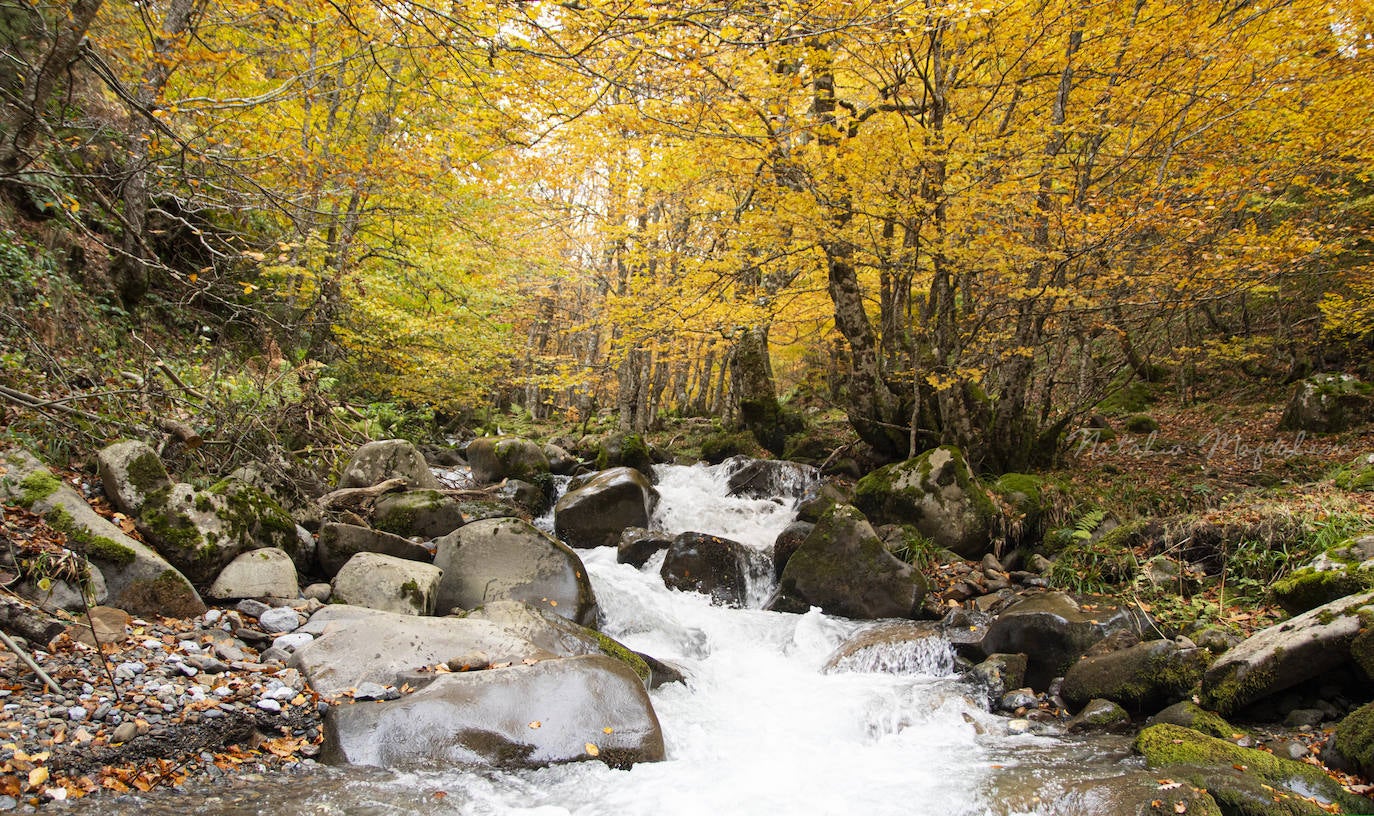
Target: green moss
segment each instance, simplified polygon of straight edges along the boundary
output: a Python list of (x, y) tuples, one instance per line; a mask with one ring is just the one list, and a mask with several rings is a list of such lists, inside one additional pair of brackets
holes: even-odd
[(1263, 667), (1251, 668), (1243, 677), (1239, 676), (1241, 665), (1233, 664), (1227, 667), (1227, 673), (1218, 680), (1204, 682), (1200, 697), (1201, 704), (1224, 715), (1232, 713), (1239, 707), (1255, 698), (1254, 693), (1267, 687), (1272, 679), (1272, 669)]
[(133, 581), (120, 598), (112, 600), (132, 614), (148, 616), (153, 615), (183, 618), (194, 616), (205, 612), (205, 606), (183, 575), (174, 569), (163, 570), (156, 578)]
[[(1245, 774), (1273, 787), (1295, 792), (1314, 792), (1356, 813), (1364, 801), (1347, 793), (1319, 768), (1279, 757), (1254, 749), (1246, 748), (1172, 724), (1159, 724), (1142, 729), (1132, 747), (1143, 756), (1150, 767), (1155, 769), (1172, 766), (1193, 766), (1203, 769), (1244, 769)], [(1282, 809), (1274, 812), (1302, 813), (1316, 811)]]
[(146, 451), (127, 463), (126, 471), (130, 484), (141, 493), (147, 494), (166, 487), (170, 484), (170, 479), (160, 459), (152, 451)]
[(1161, 429), (1159, 423), (1152, 417), (1146, 414), (1134, 414), (1126, 419), (1123, 426), (1128, 432), (1138, 434), (1146, 434), (1158, 432)]
[(28, 474), (19, 484), (20, 492), (19, 501), (20, 505), (27, 508), (49, 497), (57, 491), (61, 485), (60, 480), (48, 470), (41, 468)]
[(423, 609), (425, 605), (423, 595), (418, 584), (413, 578), (403, 583), (400, 588), (402, 595), (409, 600), (418, 608)]
[(1137, 379), (1122, 387), (1097, 405), (1099, 411), (1110, 414), (1131, 414), (1143, 411), (1152, 398), (1149, 384), (1141, 380)]
[(709, 463), (718, 463), (733, 456), (749, 454), (755, 450), (755, 442), (751, 435), (744, 433), (735, 433), (722, 431), (702, 439), (700, 451), (702, 459)]
[(588, 629), (587, 631), (597, 639), (598, 647), (603, 654), (621, 661), (631, 667), (647, 687), (651, 677), (651, 670), (648, 664), (639, 655), (612, 638), (596, 630)]
[(1374, 572), (1349, 567), (1342, 570), (1331, 570), (1319, 571), (1308, 568), (1301, 569), (1271, 585), (1270, 593), (1279, 605), (1291, 615), (1297, 615), (1343, 597), (1374, 587)]
[(150, 496), (139, 516), (139, 521), (153, 539), (161, 544), (185, 551), (195, 551), (204, 544), (203, 536), (190, 519), (168, 507), (171, 492), (165, 489), (156, 492)]
[(136, 557), (135, 552), (128, 547), (105, 537), (93, 537), (86, 545), (86, 555), (93, 560), (124, 566), (133, 562)]
[(1367, 775), (1374, 767), (1374, 702), (1355, 710), (1339, 723), (1335, 732), (1334, 744), (1339, 753), (1353, 762), (1361, 772)]
[(1185, 727), (1203, 734), (1221, 739), (1228, 739), (1237, 734), (1245, 733), (1216, 713), (1209, 711), (1190, 701), (1182, 701), (1157, 714), (1157, 719), (1161, 722)]

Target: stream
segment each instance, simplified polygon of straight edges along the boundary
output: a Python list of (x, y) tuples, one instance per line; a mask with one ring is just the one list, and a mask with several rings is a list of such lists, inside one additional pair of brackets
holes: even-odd
[[(248, 776), (146, 796), (105, 799), (99, 813), (184, 816), (190, 806), (200, 816), (303, 814), (366, 816), (425, 814), (564, 816), (671, 816), (775, 814), (939, 815), (1108, 814), (1132, 812), (1156, 784), (1120, 737), (1067, 738), (1010, 733), (1007, 719), (987, 712), (975, 689), (956, 678), (949, 650), (924, 646), (911, 653), (878, 655), (882, 667), (900, 667), (901, 674), (860, 665), (830, 674), (821, 669), (836, 646), (866, 623), (829, 617), (816, 610), (799, 615), (712, 606), (705, 595), (666, 590), (659, 576), (661, 552), (640, 569), (617, 563), (615, 548), (581, 550), (604, 617), (603, 630), (634, 649), (676, 664), (688, 677), (686, 684), (669, 684), (650, 693), (666, 740), (667, 760), (617, 771), (594, 761), (516, 772), (441, 770), (403, 773), (354, 768), (319, 768), (288, 775)], [(795, 516), (796, 498), (748, 499), (728, 497), (728, 466), (661, 466), (658, 474), (661, 499), (654, 525), (669, 534), (690, 530), (721, 535), (765, 550)], [(758, 602), (772, 589), (764, 580), (749, 593)]]

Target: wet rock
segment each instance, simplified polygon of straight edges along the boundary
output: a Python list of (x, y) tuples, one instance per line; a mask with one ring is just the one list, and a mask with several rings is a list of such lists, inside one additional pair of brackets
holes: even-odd
[(1171, 705), (1150, 718), (1150, 722), (1176, 725), (1218, 738), (1229, 740), (1243, 732), (1217, 714), (1205, 710), (1188, 699)]
[(377, 529), (403, 537), (414, 537), (422, 539), (432, 539), (446, 535), (460, 528), (466, 521), (462, 509), (456, 500), (436, 490), (410, 490), (403, 492), (386, 494), (375, 502), (372, 520)]
[(669, 547), (660, 572), (666, 586), (672, 589), (710, 594), (714, 603), (732, 606), (743, 606), (747, 598), (751, 578), (758, 581), (771, 572), (771, 562), (762, 554), (743, 544), (717, 536), (694, 532), (686, 532), (677, 536)]
[(357, 553), (335, 576), (332, 587), (332, 597), (341, 603), (408, 615), (432, 615), (436, 609), (443, 570), (431, 564), (374, 553)]
[(465, 617), (469, 619), (490, 621), (508, 632), (560, 657), (596, 654), (603, 654), (626, 663), (647, 685), (652, 681), (651, 666), (642, 657), (605, 634), (577, 624), (552, 612), (518, 601), (503, 600), (487, 603), (469, 612)]
[(354, 525), (330, 522), (321, 526), (317, 545), (316, 558), (319, 569), (324, 576), (332, 578), (353, 556), (361, 552), (372, 552), (413, 561), (426, 562), (431, 560), (431, 553), (425, 545), (416, 543), (396, 534)]
[(273, 548), (262, 548), (239, 555), (222, 570), (207, 591), (205, 596), (221, 601), (245, 598), (262, 598), (295, 599), (299, 594), (297, 570), (293, 561), (284, 551)]
[(726, 462), (734, 468), (728, 478), (729, 495), (760, 499), (772, 499), (776, 497), (800, 498), (812, 490), (820, 480), (819, 472), (812, 466), (781, 460), (762, 460), (739, 457)]
[(342, 488), (368, 487), (393, 478), (404, 478), (409, 489), (440, 489), (444, 486), (431, 472), (423, 456), (413, 444), (404, 439), (374, 441), (364, 444), (356, 451), (345, 467), (338, 486)]
[(967, 558), (979, 558), (992, 549), (992, 523), (996, 515), (995, 505), (975, 479), (959, 448), (947, 446), (932, 450), (904, 462), (884, 467), (864, 477), (855, 487), (855, 505), (874, 523), (910, 524), (936, 544)]
[(667, 549), (673, 540), (640, 527), (631, 527), (622, 532), (618, 546), (617, 563), (629, 564), (640, 569), (655, 553)]
[(1135, 712), (1151, 711), (1186, 698), (1200, 679), (1212, 656), (1206, 650), (1183, 647), (1171, 640), (1154, 640), (1105, 654), (1085, 657), (1070, 667), (1061, 686), (1061, 695), (1071, 706), (1082, 706), (1097, 698), (1107, 699)]
[(776, 537), (773, 548), (774, 581), (779, 580), (788, 560), (805, 541), (815, 527), (813, 523), (801, 521), (793, 521)]
[(1014, 712), (1021, 709), (1032, 708), (1038, 705), (1038, 698), (1033, 689), (1028, 687), (1015, 689), (1004, 694), (998, 702), (998, 709), (1007, 712)]
[(1351, 661), (1351, 645), (1362, 628), (1361, 612), (1374, 604), (1374, 593), (1365, 593), (1338, 600), (1258, 632), (1213, 661), (1203, 676), (1201, 701), (1204, 706), (1226, 714), (1337, 668)]
[(993, 654), (970, 670), (970, 679), (983, 688), (989, 701), (999, 701), (1008, 691), (1023, 687), (1028, 657), (1022, 654)]
[(555, 509), (555, 531), (558, 538), (575, 547), (615, 546), (625, 528), (647, 526), (659, 496), (645, 476), (633, 468), (617, 467), (598, 473), (581, 486), (565, 494), (557, 503)]
[(474, 522), (438, 540), (435, 565), (444, 571), (439, 590), (438, 609), (445, 612), (453, 608), (470, 609), (494, 600), (516, 600), (547, 609), (583, 625), (594, 624), (597, 612), (595, 598), (583, 563), (574, 551), (522, 520), (506, 518)]
[(1214, 626), (1209, 626), (1192, 633), (1189, 638), (1200, 648), (1206, 649), (1214, 655), (1220, 655), (1241, 642), (1242, 640), (1239, 636), (1220, 627)]
[(597, 759), (617, 768), (664, 758), (663, 735), (641, 679), (623, 663), (601, 655), (559, 659), (501, 669), (444, 674), (416, 693), (389, 702), (332, 706), (325, 715), (326, 742), (321, 753), (323, 761), (394, 768), (415, 767), (434, 768), (434, 763), (518, 768)]
[(1089, 613), (1082, 611), (1071, 597), (1061, 592), (1045, 592), (1020, 599), (1000, 612), (990, 624), (979, 646), (982, 653), (1022, 653), (1028, 656), (1027, 681), (1033, 688), (1046, 689), (1052, 679), (1063, 674), (1094, 644), (1116, 631), (1139, 631), (1139, 621), (1128, 610), (1120, 609)]
[(824, 662), (822, 672), (874, 672), (936, 676), (947, 676), (954, 669), (954, 653), (937, 622), (921, 621), (877, 624), (859, 631), (840, 644)]
[(777, 593), (768, 606), (776, 611), (804, 612), (812, 606), (820, 606), (825, 613), (860, 619), (892, 617), (911, 618), (920, 614), (928, 585), (925, 578), (911, 566), (893, 557), (886, 549), (866, 519), (853, 506), (837, 505), (824, 516), (800, 548), (793, 554), (783, 572)]
[(1068, 721), (1065, 729), (1071, 733), (1096, 732), (1102, 731), (1124, 730), (1130, 727), (1130, 716), (1121, 706), (1111, 700), (1094, 699), (1087, 702), (1079, 712)]
[(518, 663), (527, 658), (538, 660), (551, 659), (553, 655), (487, 621), (452, 618), (425, 618), (335, 604), (315, 614), (306, 628), (312, 628), (320, 618), (320, 634), (311, 642), (297, 649), (287, 664), (299, 670), (318, 693), (329, 697), (368, 681), (395, 686), (398, 674), (444, 663), (456, 655), (483, 652), (494, 663)]
[(1255, 749), (1242, 747), (1174, 725), (1158, 724), (1141, 730), (1132, 747), (1145, 758), (1150, 768), (1169, 778), (1185, 780), (1209, 791), (1226, 813), (1264, 813), (1274, 801), (1276, 792), (1286, 795), (1284, 813), (1317, 815), (1327, 811), (1307, 800), (1314, 796), (1352, 813), (1361, 812), (1365, 801), (1346, 792), (1319, 768), (1279, 757)]
[(551, 443), (546, 443), (543, 447), (543, 451), (549, 466), (549, 472), (558, 475), (569, 476), (573, 474), (579, 466), (579, 460), (562, 447)]
[(1359, 708), (1347, 715), (1336, 727), (1332, 741), (1332, 745), (1342, 758), (1346, 767), (1359, 773), (1367, 779), (1374, 779), (1374, 702)]

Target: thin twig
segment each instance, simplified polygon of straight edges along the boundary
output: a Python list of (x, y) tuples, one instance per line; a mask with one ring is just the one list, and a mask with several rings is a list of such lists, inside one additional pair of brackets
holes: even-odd
[(25, 650), (21, 647), (4, 631), (0, 629), (0, 640), (9, 648), (51, 689), (54, 694), (62, 694), (63, 690), (28, 654)]

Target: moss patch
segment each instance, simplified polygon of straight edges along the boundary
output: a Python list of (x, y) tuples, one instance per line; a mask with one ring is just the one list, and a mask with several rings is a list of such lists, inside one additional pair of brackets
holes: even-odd
[(19, 484), (20, 491), (19, 498), (20, 505), (27, 508), (49, 497), (57, 491), (61, 485), (60, 480), (48, 470), (40, 468), (27, 475)]
[(132, 614), (146, 616), (151, 615), (184, 618), (202, 614), (207, 608), (182, 575), (173, 569), (162, 571), (155, 579), (134, 581), (118, 600), (118, 605)]
[(637, 654), (609, 636), (595, 630), (587, 629), (588, 633), (595, 637), (598, 643), (598, 647), (603, 654), (619, 660), (632, 668), (646, 686), (649, 684), (652, 672), (647, 662)]
[(1298, 615), (1343, 597), (1361, 592), (1374, 586), (1374, 572), (1360, 570), (1352, 566), (1342, 570), (1328, 570), (1320, 571), (1304, 568), (1272, 584), (1270, 592), (1277, 603), (1291, 615)]
[(131, 548), (107, 537), (95, 535), (87, 529), (76, 524), (73, 517), (61, 506), (54, 508), (46, 514), (45, 519), (50, 526), (66, 535), (69, 542), (77, 544), (88, 558), (105, 563), (121, 566), (126, 566), (135, 560), (136, 554)]
[(160, 459), (151, 451), (146, 451), (130, 461), (126, 467), (126, 471), (130, 484), (142, 493), (146, 494), (170, 486), (170, 478)]
[(1344, 756), (1355, 764), (1362, 774), (1367, 777), (1374, 768), (1374, 702), (1357, 709), (1340, 722), (1335, 731), (1335, 748)]
[[(1334, 802), (1354, 813), (1367, 802), (1347, 793), (1321, 770), (1313, 766), (1277, 757), (1259, 750), (1246, 748), (1172, 724), (1158, 724), (1142, 730), (1133, 744), (1134, 750), (1143, 756), (1151, 768), (1181, 765), (1203, 768), (1225, 768), (1244, 769), (1245, 775), (1254, 777), (1275, 788), (1293, 792), (1316, 793), (1326, 800)], [(1280, 809), (1276, 813), (1301, 813), (1310, 811)]]

